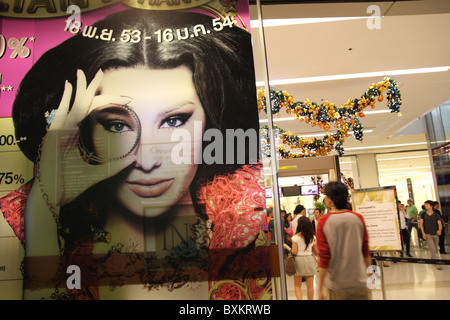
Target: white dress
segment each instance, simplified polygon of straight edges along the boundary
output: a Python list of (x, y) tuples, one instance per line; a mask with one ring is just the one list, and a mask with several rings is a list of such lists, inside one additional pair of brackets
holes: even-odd
[(300, 234), (297, 234), (292, 237), (292, 241), (296, 243), (298, 248), (297, 256), (296, 254), (295, 259), (295, 264), (296, 272), (293, 276), (312, 276), (317, 274), (317, 264), (313, 256), (313, 252), (312, 251), (313, 247), (316, 243), (316, 238), (314, 237), (312, 242), (310, 242), (307, 248), (304, 239)]

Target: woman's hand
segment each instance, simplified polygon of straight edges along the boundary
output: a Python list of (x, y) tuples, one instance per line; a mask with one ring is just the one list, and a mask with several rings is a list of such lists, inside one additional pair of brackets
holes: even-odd
[(131, 99), (118, 96), (95, 95), (100, 86), (104, 73), (100, 70), (88, 86), (83, 71), (77, 70), (76, 96), (72, 108), (70, 109), (70, 101), (72, 93), (72, 85), (66, 81), (63, 95), (60, 104), (44, 138), (40, 152), (40, 160), (38, 166), (38, 182), (41, 188), (47, 195), (49, 201), (54, 205), (62, 206), (72, 201), (87, 189), (99, 182), (116, 174), (134, 161), (132, 156), (98, 165), (90, 165), (83, 160), (78, 147), (79, 135), (79, 124), (91, 112), (98, 107), (108, 105), (126, 105)]

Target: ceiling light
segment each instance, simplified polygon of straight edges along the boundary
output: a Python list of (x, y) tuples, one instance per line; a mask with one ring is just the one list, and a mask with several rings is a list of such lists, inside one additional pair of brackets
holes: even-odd
[(361, 147), (357, 147), (345, 148), (345, 150), (356, 150), (367, 149), (386, 148), (400, 147), (403, 146), (420, 145), (427, 144), (427, 142), (419, 142), (417, 143), (409, 143), (401, 144), (383, 145), (373, 146)]
[[(285, 121), (296, 120), (297, 120), (296, 118), (292, 117), (287, 117), (283, 118), (273, 118), (273, 122)], [(268, 119), (260, 119), (259, 122), (262, 123), (268, 123)]]
[(387, 109), (385, 110), (377, 110), (367, 111), (363, 111), (365, 115), (375, 114), (386, 113), (391, 113), (391, 110)]
[(395, 177), (401, 175), (418, 174), (422, 172), (418, 171), (412, 171), (410, 172), (400, 172), (395, 174), (395, 176), (392, 175), (392, 173), (379, 173), (380, 176), (385, 176), (387, 175)]
[[(300, 118), (294, 117), (281, 117), (279, 118), (273, 118), (274, 123), (275, 122), (280, 121), (288, 121), (297, 120), (304, 117), (298, 117)], [(364, 115), (378, 114), (381, 113), (391, 113), (391, 111), (389, 110), (376, 110), (372, 111), (364, 111)], [(259, 122), (262, 123), (268, 123), (268, 119), (260, 119)]]
[(407, 172), (397, 173), (394, 175), (391, 174), (393, 173), (380, 174), (380, 176), (384, 176), (382, 177), (386, 178), (390, 177), (394, 179), (398, 177), (399, 176), (419, 175), (431, 175), (431, 172), (421, 172), (415, 171), (417, 172)]
[(422, 169), (430, 169), (430, 166), (423, 166), (421, 167), (417, 167), (403, 168), (387, 169), (380, 169), (377, 171), (388, 171), (405, 170)]
[[(322, 137), (327, 133), (323, 133), (321, 134), (312, 134), (308, 135), (296, 134), (298, 135), (305, 138), (310, 137)], [(363, 133), (369, 133), (373, 132), (373, 130), (363, 130)], [(353, 131), (349, 131), (348, 134), (353, 134)], [(330, 132), (328, 132), (332, 135), (336, 133)]]
[[(325, 22), (342, 21), (362, 19), (366, 19), (370, 17), (370, 16), (366, 17), (338, 17), (316, 18), (302, 18), (280, 19), (263, 19), (263, 27), (274, 27), (279, 26), (296, 25), (303, 24), (320, 23)], [(251, 20), (250, 23), (251, 28), (259, 28), (259, 20)]]
[(377, 159), (377, 161), (381, 161), (396, 160), (410, 159), (417, 158), (427, 158), (430, 156), (426, 155), (422, 155), (424, 156), (415, 156), (403, 157), (391, 158), (381, 159)]
[[(443, 72), (450, 70), (450, 66), (442, 66), (440, 67), (421, 68), (409, 69), (405, 69), (385, 71), (379, 71), (362, 73), (344, 74), (336, 75), (320, 76), (300, 78), (296, 78), (277, 80), (273, 80), (269, 81), (269, 85), (291, 84), (306, 83), (326, 81), (335, 80), (340, 80), (360, 78), (387, 76), (399, 75), (414, 74), (424, 73)], [(259, 81), (255, 83), (258, 86), (263, 86), (265, 82), (263, 81)]]

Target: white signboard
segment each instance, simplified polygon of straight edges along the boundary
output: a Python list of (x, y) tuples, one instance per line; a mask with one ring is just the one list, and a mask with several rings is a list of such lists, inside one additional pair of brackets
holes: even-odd
[(389, 251), (402, 250), (402, 245), (401, 241), (398, 217), (396, 193), (395, 187), (384, 187), (382, 188), (373, 188), (369, 189), (353, 190), (352, 195), (352, 200), (353, 210), (359, 213), (364, 217), (369, 237), (369, 249), (372, 251)]

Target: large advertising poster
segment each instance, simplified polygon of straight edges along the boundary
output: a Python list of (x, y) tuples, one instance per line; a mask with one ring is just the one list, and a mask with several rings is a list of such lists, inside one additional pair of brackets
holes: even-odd
[(369, 251), (393, 251), (402, 250), (397, 204), (396, 191), (395, 187), (382, 187), (380, 188), (373, 188), (356, 190), (352, 190), (352, 202), (353, 210), (361, 214), (364, 218), (369, 236)]
[(0, 298), (18, 299), (271, 299), (272, 295), (268, 255), (268, 241), (264, 234), (265, 204), (264, 184), (258, 146), (259, 127), (248, 6), (247, 1), (101, 1), (11, 1), (0, 3), (0, 211)]

